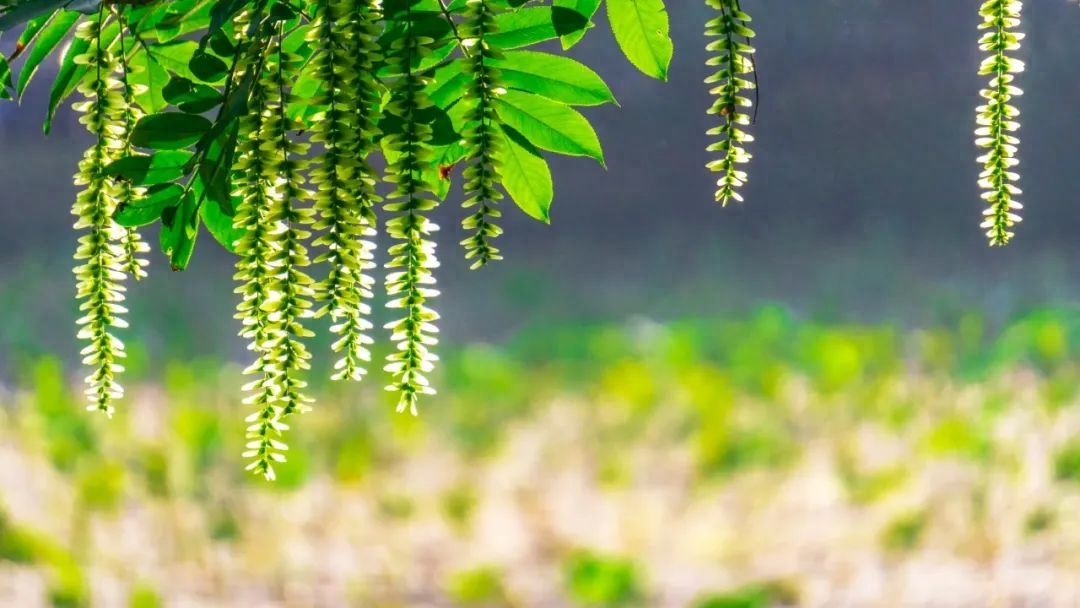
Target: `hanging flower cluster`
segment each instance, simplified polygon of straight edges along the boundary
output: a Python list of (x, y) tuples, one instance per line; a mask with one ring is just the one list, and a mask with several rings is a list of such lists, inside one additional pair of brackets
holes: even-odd
[(710, 92), (716, 99), (707, 112), (719, 118), (721, 124), (706, 132), (719, 140), (708, 146), (707, 151), (718, 153), (719, 157), (706, 165), (710, 170), (720, 174), (715, 195), (717, 201), (725, 205), (731, 200), (740, 202), (744, 199), (738, 191), (746, 183), (747, 173), (739, 166), (749, 162), (752, 156), (743, 145), (753, 141), (753, 137), (742, 128), (752, 123), (747, 109), (754, 104), (745, 93), (756, 88), (755, 82), (746, 77), (755, 71), (752, 55), (755, 51), (748, 42), (755, 34), (747, 25), (751, 17), (740, 9), (739, 0), (706, 0), (706, 4), (719, 14), (706, 24), (706, 35), (717, 38), (705, 48), (715, 55), (707, 61), (708, 66), (718, 66), (718, 71), (706, 79), (707, 84), (714, 85)]
[(1019, 111), (1010, 101), (1023, 93), (1013, 83), (1016, 74), (1024, 70), (1024, 63), (1008, 54), (1018, 50), (1024, 34), (1014, 31), (1020, 24), (1022, 4), (1019, 0), (986, 0), (980, 7), (981, 29), (988, 30), (980, 37), (979, 48), (988, 54), (980, 65), (979, 74), (991, 76), (987, 87), (979, 92), (987, 102), (977, 108), (976, 146), (987, 150), (977, 159), (984, 167), (979, 176), (979, 186), (983, 190), (982, 197), (988, 205), (983, 214), (985, 218), (982, 224), (991, 245), (1005, 245), (1014, 234), (1010, 229), (1022, 218), (1016, 213), (1023, 205), (1014, 198), (1022, 193), (1015, 183), (1020, 178), (1015, 168), (1019, 161), (1015, 157), (1020, 140), (1014, 134), (1019, 128)]
[(460, 243), (466, 248), (466, 258), (474, 260), (471, 267), (475, 269), (491, 261), (502, 259), (498, 249), (491, 244), (490, 240), (500, 235), (503, 231), (491, 221), (502, 215), (494, 206), (503, 196), (496, 187), (500, 180), (498, 119), (494, 102), (496, 97), (505, 91), (500, 82), (501, 72), (491, 64), (505, 56), (489, 42), (498, 27), (495, 17), (486, 0), (467, 0), (465, 21), (467, 30), (462, 45), (472, 52), (465, 65), (465, 73), (470, 81), (466, 102), (471, 105), (466, 114), (466, 126), (463, 133), (467, 145), (471, 152), (468, 167), (464, 170), (465, 186), (464, 208), (479, 207), (461, 223), (472, 234)]
[(430, 82), (417, 68), (430, 52), (430, 39), (420, 34), (409, 5), (403, 15), (403, 36), (391, 45), (390, 64), (400, 73), (390, 90), (391, 99), (384, 110), (400, 123), (400, 131), (385, 134), (382, 144), (390, 159), (386, 179), (395, 185), (384, 206), (390, 216), (386, 224), (387, 235), (396, 242), (387, 249), (391, 258), (385, 265), (390, 271), (385, 280), (390, 307), (402, 310), (404, 317), (386, 324), (397, 351), (389, 355), (385, 370), (395, 378), (386, 388), (399, 394), (398, 411), (408, 411), (416, 415), (418, 396), (434, 393), (427, 376), (438, 358), (429, 348), (437, 343), (435, 322), (440, 316), (427, 305), (429, 299), (439, 294), (432, 286), (436, 282), (432, 271), (439, 265), (435, 255), (435, 243), (429, 236), (439, 228), (426, 215), (437, 206), (429, 168), (435, 159), (430, 145), (434, 129), (423, 120), (421, 113), (434, 105), (424, 90)]
[(371, 0), (322, 0), (316, 5), (315, 22), (308, 35), (311, 42), (321, 42), (312, 55), (311, 67), (321, 85), (321, 91), (311, 102), (321, 110), (314, 116), (312, 142), (322, 145), (323, 150), (310, 171), (314, 192), (314, 206), (319, 216), (313, 228), (322, 234), (312, 243), (322, 251), (314, 261), (330, 265), (328, 276), (317, 285), (317, 298), (325, 304), (316, 312), (318, 316), (329, 314), (333, 324), (331, 330), (337, 337), (332, 349), (341, 355), (335, 364), (334, 379), (360, 380), (366, 372), (365, 366), (370, 360), (371, 301), (375, 279), (369, 272), (374, 268), (375, 236), (377, 232), (376, 206), (380, 201), (374, 189), (379, 177), (367, 160), (375, 152), (378, 135), (374, 113), (381, 92), (372, 70), (379, 55), (377, 44), (378, 5)]
[(283, 342), (282, 329), (281, 294), (272, 288), (281, 282), (280, 271), (273, 262), (280, 257), (282, 248), (281, 225), (269, 220), (280, 208), (281, 193), (275, 188), (279, 180), (272, 170), (279, 162), (276, 140), (271, 137), (275, 103), (280, 106), (280, 93), (261, 52), (254, 52), (262, 44), (271, 47), (270, 41), (246, 40), (251, 50), (245, 59), (242, 74), (248, 75), (252, 84), (248, 101), (248, 112), (239, 119), (233, 182), (238, 202), (234, 226), (242, 235), (235, 245), (240, 254), (234, 279), (240, 284), (235, 291), (242, 296), (235, 317), (244, 323), (240, 335), (249, 341), (249, 348), (257, 358), (244, 372), (256, 377), (243, 387), (249, 394), (243, 402), (255, 410), (248, 416), (247, 445), (243, 457), (251, 459), (249, 469), (270, 479), (274, 478), (273, 462), (284, 462), (285, 443), (278, 438), (289, 426), (282, 421), (284, 413), (284, 387), (278, 383), (286, 373), (279, 346)]
[(79, 239), (75, 257), (79, 262), (74, 271), (77, 278), (77, 297), (81, 301), (78, 338), (89, 343), (82, 351), (83, 362), (94, 370), (87, 378), (88, 409), (101, 411), (111, 416), (114, 410), (113, 402), (124, 394), (115, 376), (124, 370), (119, 360), (126, 356), (123, 343), (114, 331), (128, 326), (122, 315), (128, 311), (123, 305), (125, 288), (122, 284), (130, 267), (129, 234), (111, 218), (119, 202), (132, 193), (106, 174), (106, 167), (124, 151), (128, 112), (122, 82), (117, 77), (119, 64), (102, 39), (103, 13), (84, 21), (76, 30), (77, 39), (83, 42), (86, 50), (77, 60), (87, 68), (88, 76), (78, 88), (86, 100), (75, 104), (75, 109), (83, 114), (80, 120), (97, 139), (80, 162), (75, 184), (82, 187), (73, 208), (76, 229), (86, 231)]

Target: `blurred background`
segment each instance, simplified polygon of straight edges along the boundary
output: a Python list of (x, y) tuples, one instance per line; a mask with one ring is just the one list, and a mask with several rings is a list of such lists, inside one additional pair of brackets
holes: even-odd
[(628, 66), (604, 28), (593, 32), (573, 52), (605, 76), (622, 106), (588, 109), (605, 146), (607, 170), (588, 160), (552, 158), (557, 193), (550, 226), (507, 210), (501, 264), (471, 272), (462, 258), (456, 191), (440, 211), (442, 367), (419, 419), (396, 415), (379, 373), (357, 387), (329, 383), (327, 341), (314, 343), (316, 411), (295, 421), (289, 461), (273, 486), (243, 474), (241, 384), (245, 351), (233, 319), (232, 258), (204, 233), (189, 271), (173, 274), (156, 251), (150, 278), (130, 289), (128, 397), (110, 422), (82, 411), (72, 278), (71, 177), (89, 138), (68, 113), (45, 138), (40, 130), (47, 77), (18, 106), (0, 104), (0, 495), (0, 606), (430, 606), (755, 608), (769, 606), (1080, 606), (1080, 390), (1078, 288), (1071, 262), (1080, 250), (1076, 158), (1080, 7), (1064, 0), (1026, 2), (1021, 147), (1024, 218), (1010, 247), (990, 250), (982, 233), (973, 130), (979, 88), (976, 2), (841, 0), (786, 2), (743, 0), (759, 35), (760, 104), (745, 204), (722, 209), (712, 201), (714, 177), (705, 171), (708, 119), (702, 2), (669, 2), (676, 50), (669, 83), (651, 82)]

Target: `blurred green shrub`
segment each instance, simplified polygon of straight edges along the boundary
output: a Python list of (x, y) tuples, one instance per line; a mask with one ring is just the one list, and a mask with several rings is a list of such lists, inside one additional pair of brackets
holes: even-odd
[(904, 463), (881, 467), (868, 471), (861, 470), (857, 456), (852, 449), (842, 445), (836, 456), (837, 470), (850, 500), (856, 505), (867, 505), (877, 502), (904, 487), (910, 479), (910, 470)]
[(406, 520), (410, 519), (415, 515), (417, 507), (415, 499), (404, 494), (396, 493), (388, 493), (380, 496), (377, 500), (377, 506), (379, 514), (383, 517), (390, 520)]
[(965, 458), (980, 462), (986, 462), (993, 453), (993, 446), (985, 423), (956, 415), (944, 418), (935, 424), (925, 436), (922, 443), (923, 448), (928, 455), (936, 457), (956, 457)]
[[(507, 347), (476, 345), (446, 356), (442, 391), (422, 417), (398, 416), (393, 411), (393, 397), (371, 386), (356, 389), (326, 388), (333, 397), (296, 424), (294, 445), (274, 487), (237, 473), (242, 427), (235, 420), (239, 397), (220, 386), (221, 366), (184, 362), (162, 366), (168, 408), (161, 408), (160, 435), (131, 441), (124, 426), (93, 424), (69, 390), (59, 361), (48, 357), (35, 360), (26, 376), (32, 383), (18, 407), (7, 410), (18, 446), (51, 463), (77, 492), (85, 525), (101, 513), (114, 512), (126, 500), (153, 499), (200, 507), (211, 540), (229, 542), (246, 536), (243, 503), (233, 500), (236, 491), (293, 491), (316, 479), (331, 480), (374, 498), (377, 511), (386, 520), (408, 521), (421, 515), (441, 517), (458, 531), (467, 534), (483, 490), (467, 481), (451, 487), (430, 504), (374, 486), (380, 471), (397, 466), (421, 450), (448, 446), (471, 467), (498, 452), (515, 424), (541, 412), (560, 394), (574, 397), (560, 402), (582, 408), (597, 482), (603, 488), (637, 486), (635, 465), (645, 449), (687, 449), (699, 476), (720, 479), (751, 469), (779, 469), (796, 461), (807, 438), (841, 442), (862, 424), (883, 427), (917, 446), (916, 459), (872, 469), (862, 468), (855, 453), (839, 454), (836, 467), (852, 503), (870, 505), (901, 489), (927, 458), (962, 458), (983, 467), (1000, 466), (1005, 445), (993, 436), (1003, 413), (1013, 412), (1026, 386), (1018, 386), (1011, 373), (1036, 366), (1035, 385), (1050, 411), (1072, 405), (1080, 393), (1080, 366), (1075, 361), (1078, 324), (1071, 311), (1037, 311), (1010, 324), (995, 338), (982, 316), (959, 314), (951, 325), (902, 335), (895, 327), (828, 326), (798, 320), (781, 307), (765, 307), (744, 320), (687, 319), (670, 323), (622, 326), (572, 325), (535, 329)], [(582, 607), (647, 605), (641, 574), (631, 560), (584, 551), (572, 554), (562, 563), (567, 596)], [(49, 572), (55, 601), (74, 606), (85, 597), (85, 580), (65, 546), (19, 527), (0, 527), (0, 559), (39, 566)], [(891, 520), (879, 533), (880, 547), (900, 553), (917, 549), (925, 536), (929, 513), (917, 509)], [(482, 569), (458, 573), (446, 583), (459, 602), (498, 602), (483, 594), (502, 573)], [(781, 597), (761, 584), (702, 597), (695, 607), (767, 605)], [(1072, 440), (1054, 453), (1053, 474), (1061, 482), (1080, 483), (1080, 440)], [(959, 376), (1004, 372), (971, 387), (971, 408), (962, 410), (952, 397)], [(1039, 534), (1057, 524), (1054, 510), (1033, 508), (1023, 523), (1025, 534)]]
[(261, 478), (251, 475), (243, 476), (247, 484), (258, 489), (279, 492), (294, 492), (302, 488), (315, 472), (315, 467), (322, 465), (315, 460), (321, 453), (319, 446), (315, 445), (307, 433), (297, 433), (289, 445), (289, 449), (286, 455), (286, 462), (274, 465), (276, 477), (274, 483), (268, 484)]
[(87, 581), (82, 571), (75, 562), (71, 561), (53, 568), (53, 579), (50, 583), (47, 592), (50, 604), (55, 608), (81, 608), (90, 606), (90, 593)]
[(487, 566), (456, 572), (450, 579), (447, 590), (449, 598), (457, 606), (472, 608), (507, 608), (515, 605), (503, 582), (502, 574), (497, 567)]
[(851, 335), (838, 329), (830, 330), (821, 329), (810, 333), (805, 340), (803, 356), (806, 371), (810, 374), (816, 388), (825, 393), (834, 393), (845, 388), (862, 377), (864, 369), (864, 361), (857, 342)]
[(223, 448), (222, 425), (222, 413), (206, 407), (199, 407), (183, 400), (183, 393), (168, 392), (170, 399), (174, 400), (169, 409), (169, 429), (177, 445), (169, 447), (179, 451), (179, 462), (183, 464), (182, 471), (178, 484), (186, 494), (199, 492), (207, 473), (217, 461)]
[(721, 477), (734, 474), (746, 469), (761, 467), (781, 467), (794, 461), (799, 451), (784, 424), (784, 418), (779, 412), (763, 411), (759, 406), (755, 415), (746, 415), (746, 409), (736, 411), (738, 395), (728, 376), (715, 367), (696, 365), (681, 371), (678, 378), (683, 392), (689, 400), (693, 413), (691, 425), (694, 450), (699, 471), (704, 475)]
[(90, 422), (78, 400), (70, 391), (60, 360), (55, 357), (46, 356), (37, 359), (32, 368), (31, 375), (33, 384), (32, 399), (32, 410), (35, 415), (33, 423), (41, 430), (41, 438), (44, 442), (49, 460), (58, 470), (72, 472), (83, 455), (96, 453), (98, 446), (98, 441), (90, 426)]
[(916, 549), (921, 542), (928, 524), (928, 512), (921, 510), (900, 514), (888, 524), (881, 533), (880, 541), (883, 549), (895, 553), (905, 553)]
[(164, 446), (159, 443), (150, 443), (141, 445), (138, 451), (139, 456), (134, 466), (135, 471), (141, 479), (141, 485), (153, 496), (157, 498), (168, 498), (172, 492), (172, 485), (170, 473), (169, 455)]
[(102, 459), (88, 460), (85, 466), (81, 468), (76, 477), (78, 501), (81, 507), (88, 510), (109, 513), (115, 513), (121, 505), (127, 480), (127, 471), (121, 463), (113, 460)]
[(658, 403), (660, 392), (656, 382), (656, 370), (652, 369), (643, 361), (630, 358), (613, 363), (601, 372), (598, 383), (603, 398), (614, 399), (629, 406), (631, 415), (641, 415), (649, 411)]
[(799, 604), (800, 595), (797, 585), (791, 581), (778, 580), (752, 584), (728, 592), (709, 594), (697, 600), (692, 604), (692, 608), (768, 608), (774, 606), (794, 606)]
[(699, 435), (698, 448), (699, 467), (704, 475), (724, 477), (751, 469), (778, 469), (786, 467), (797, 460), (799, 451), (791, 435), (781, 428), (764, 422), (760, 422), (754, 425), (738, 424), (721, 429), (713, 425)]
[(339, 430), (332, 438), (332, 463), (335, 480), (343, 484), (355, 484), (364, 480), (370, 471), (376, 458), (375, 438), (368, 423), (359, 419), (350, 418), (341, 421)]
[(128, 597), (128, 608), (162, 608), (164, 604), (160, 595), (149, 583), (142, 582), (132, 587)]
[(1044, 506), (1034, 508), (1025, 518), (1024, 523), (1024, 533), (1029, 536), (1034, 536), (1049, 530), (1057, 523), (1057, 514), (1053, 509)]
[(46, 556), (59, 549), (51, 545), (52, 541), (44, 537), (24, 529), (15, 526), (5, 521), (0, 530), (0, 560), (23, 565), (28, 565), (43, 562)]
[(0, 561), (6, 561), (24, 565), (38, 565), (47, 570), (49, 574), (47, 594), (50, 604), (58, 608), (81, 608), (89, 605), (89, 589), (85, 575), (73, 555), (59, 543), (45, 535), (14, 524), (8, 518), (6, 514), (0, 513)]
[(1068, 442), (1057, 451), (1054, 456), (1054, 477), (1059, 481), (1065, 481), (1073, 483), (1080, 483), (1080, 439), (1073, 439)]
[(444, 517), (458, 532), (465, 532), (471, 525), (476, 506), (479, 499), (475, 487), (465, 482), (454, 486), (445, 492), (441, 498), (441, 510)]
[(994, 364), (999, 367), (1026, 363), (1034, 365), (1044, 371), (1049, 371), (1076, 354), (1076, 345), (1080, 343), (1080, 311), (1066, 308), (1046, 308), (1034, 311), (1010, 324), (996, 341), (993, 351)]
[(1055, 412), (1075, 403), (1080, 392), (1080, 371), (1075, 364), (1059, 367), (1054, 373), (1050, 375), (1040, 387), (1040, 394), (1043, 402), (1050, 411)]
[(631, 560), (614, 556), (608, 556), (585, 550), (579, 550), (570, 554), (564, 565), (565, 586), (570, 599), (578, 605), (593, 608), (617, 608), (642, 605), (644, 598), (644, 588), (637, 568)]
[(210, 538), (216, 541), (225, 542), (231, 542), (240, 538), (242, 532), (241, 527), (241, 523), (237, 517), (233, 509), (226, 504), (218, 507), (213, 510), (210, 518)]

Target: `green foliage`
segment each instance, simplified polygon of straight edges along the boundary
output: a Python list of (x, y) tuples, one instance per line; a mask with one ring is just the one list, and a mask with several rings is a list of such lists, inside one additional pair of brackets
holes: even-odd
[(467, 485), (458, 485), (448, 490), (443, 496), (440, 505), (444, 516), (448, 522), (460, 531), (466, 531), (471, 524), (478, 500), (475, 488)]
[(1026, 535), (1034, 536), (1052, 529), (1058, 521), (1058, 514), (1052, 509), (1045, 507), (1038, 507), (1030, 512), (1025, 518), (1024, 523), (1024, 531)]
[(880, 539), (883, 548), (889, 551), (900, 553), (912, 551), (917, 547), (923, 538), (928, 522), (928, 513), (924, 511), (915, 511), (897, 516), (882, 530)]
[(36, 565), (48, 570), (49, 578), (47, 593), (52, 606), (75, 607), (89, 606), (89, 587), (84, 572), (70, 552), (47, 536), (36, 531), (17, 526), (8, 520), (6, 514), (0, 512), (0, 561), (26, 565)]
[(77, 480), (78, 501), (88, 510), (115, 512), (120, 506), (124, 491), (126, 482), (124, 469), (119, 463), (106, 461), (99, 461), (91, 464), (81, 471)]
[(894, 493), (906, 485), (911, 476), (910, 469), (903, 465), (895, 465), (867, 471), (860, 470), (856, 456), (849, 450), (842, 450), (838, 456), (837, 463), (840, 475), (852, 503), (865, 505), (874, 503)]
[[(57, 596), (64, 587), (77, 596), (80, 571), (87, 574), (132, 557), (130, 545), (90, 531), (131, 530), (153, 540), (140, 549), (154, 562), (174, 565), (151, 575), (164, 603), (179, 601), (176, 582), (194, 574), (240, 577), (254, 593), (274, 594), (283, 571), (291, 571), (297, 585), (331, 584), (325, 571), (298, 572), (286, 551), (263, 551), (268, 530), (315, 527), (321, 533), (312, 549), (359, 541), (355, 530), (372, 530), (385, 540), (390, 566), (413, 567), (417, 556), (469, 560), (473, 548), (494, 556), (506, 538), (489, 535), (494, 516), (520, 521), (529, 557), (489, 567), (483, 563), (454, 574), (425, 577), (423, 591), (447, 605), (534, 606), (561, 592), (565, 606), (647, 606), (671, 595), (670, 577), (650, 578), (645, 566), (676, 558), (704, 568), (747, 555), (767, 561), (818, 540), (786, 535), (780, 544), (759, 501), (803, 497), (803, 469), (785, 469), (805, 455), (816, 473), (841, 482), (848, 493), (833, 497), (825, 523), (857, 531), (847, 546), (877, 560), (882, 549), (904, 560), (908, 551), (947, 551), (942, 542), (966, 545), (1039, 534), (1027, 542), (1051, 542), (1066, 524), (1078, 450), (1060, 437), (1065, 417), (1037, 397), (1051, 381), (1075, 392), (1080, 385), (1076, 361), (1068, 357), (1037, 369), (1016, 329), (1052, 325), (1071, 327), (1078, 315), (1066, 309), (1037, 311), (980, 336), (984, 350), (1012, 354), (1002, 360), (940, 366), (916, 348), (923, 331), (814, 323), (774, 306), (743, 317), (681, 320), (657, 326), (573, 325), (549, 333), (549, 346), (529, 335), (502, 345), (448, 349), (441, 390), (423, 417), (396, 416), (377, 385), (311, 387), (321, 404), (292, 435), (297, 447), (273, 485), (243, 473), (240, 456), (227, 442), (243, 429), (231, 366), (185, 361), (162, 364), (160, 387), (140, 386), (139, 439), (133, 442), (124, 409), (108, 422), (78, 412), (59, 363), (46, 358), (21, 377), (35, 384), (13, 392), (0, 427), (0, 443), (29, 471), (43, 471), (27, 494), (17, 485), (0, 491), (20, 518), (0, 527), (0, 560), (16, 561), (43, 574)], [(606, 526), (618, 524), (617, 544), (633, 555), (563, 551), (565, 542), (582, 542), (577, 525), (594, 510), (551, 511), (551, 482), (570, 474), (605, 503)], [(690, 606), (800, 605), (799, 582), (743, 580), (752, 571), (734, 573), (746, 586), (729, 588), (714, 580)], [(839, 387), (816, 381), (820, 362), (805, 353), (826, 334), (860, 343), (861, 374)], [(342, 575), (372, 593), (361, 600), (327, 596), (327, 603), (410, 606), (377, 574), (349, 572)], [(1037, 494), (1021, 491), (1029, 477), (1016, 470), (1042, 470), (1044, 454), (1022, 449), (1028, 441), (1053, 446), (1062, 481)], [(56, 433), (82, 433), (71, 465), (48, 470)], [(658, 498), (681, 501), (694, 517), (675, 520), (639, 510)], [(971, 330), (951, 325), (936, 332), (945, 348), (962, 352)], [(736, 372), (730, 363), (743, 357), (776, 371), (777, 386), (764, 386), (748, 366)], [(662, 539), (692, 531), (701, 541), (674, 558)], [(115, 570), (115, 590), (133, 589), (148, 572), (132, 568)], [(217, 551), (236, 559), (223, 573), (213, 559), (192, 571), (189, 559)], [(747, 519), (746, 534), (713, 536), (713, 522)], [(705, 447), (714, 438), (743, 457), (717, 461)], [(530, 585), (537, 571), (563, 574), (562, 585)], [(785, 459), (768, 460), (745, 444), (783, 448)], [(765, 344), (781, 344), (770, 359), (751, 356)], [(1022, 461), (981, 457), (1020, 449)], [(435, 542), (415, 542), (417, 530), (430, 531)], [(936, 433), (943, 448), (919, 450)], [(608, 470), (624, 468), (613, 492)], [(214, 590), (204, 601), (228, 604)], [(489, 595), (497, 580), (508, 596)], [(75, 518), (85, 534), (67, 534)], [(536, 458), (522, 467), (523, 447)], [(897, 423), (896, 411), (918, 411)], [(978, 382), (959, 379), (970, 372), (982, 376)], [(997, 518), (1001, 505), (1016, 517)], [(887, 362), (902, 358), (900, 371)]]
[(1054, 456), (1053, 465), (1054, 476), (1056, 480), (1073, 483), (1080, 483), (1080, 441), (1073, 440), (1058, 449)]
[(490, 567), (481, 567), (455, 573), (448, 584), (448, 594), (454, 605), (466, 607), (502, 607), (514, 605), (510, 599), (503, 583), (501, 574), (497, 569)]
[(964, 457), (976, 460), (984, 460), (990, 457), (992, 446), (979, 421), (974, 421), (957, 416), (944, 419), (939, 422), (929, 431), (924, 440), (924, 448), (931, 454), (935, 456), (951, 456)]
[(396, 493), (392, 493), (381, 496), (377, 505), (379, 514), (389, 520), (409, 520), (415, 515), (416, 509), (416, 504), (414, 499), (408, 495)]
[(76, 400), (66, 389), (67, 385), (60, 362), (53, 357), (44, 357), (33, 364), (31, 372), (33, 387), (33, 411), (35, 415), (35, 425), (39, 425), (46, 452), (52, 465), (62, 471), (72, 472), (79, 463), (82, 456), (93, 453), (98, 446), (88, 421), (82, 416), (76, 414), (74, 407)]
[(673, 52), (673, 46), (669, 36), (669, 26), (667, 13), (663, 0), (608, 0), (606, 4), (608, 20), (617, 43), (631, 63), (646, 75), (665, 81)]
[(128, 608), (160, 608), (164, 605), (160, 594), (152, 587), (146, 584), (142, 584), (134, 587), (130, 592), (128, 598)]
[(769, 582), (751, 584), (725, 593), (710, 594), (698, 600), (693, 604), (693, 608), (768, 608), (772, 606), (799, 605), (799, 595), (797, 587), (789, 581), (767, 581)]
[[(666, 81), (674, 52), (665, 0), (5, 0), (0, 3), (0, 33), (19, 36), (13, 57), (0, 57), (0, 98), (19, 99), (47, 59), (60, 61), (43, 114), (47, 133), (59, 105), (77, 92), (75, 107), (94, 139), (76, 174), (77, 286), (89, 408), (111, 414), (124, 389), (117, 378), (122, 371), (125, 280), (146, 276), (148, 245), (137, 230), (157, 226), (159, 247), (173, 271), (188, 267), (203, 229), (236, 256), (237, 320), (251, 352), (245, 403), (250, 408), (245, 455), (251, 471), (272, 480), (288, 449), (282, 437), (294, 415), (311, 409), (307, 391), (313, 318), (330, 317), (335, 380), (360, 380), (370, 367), (377, 242), (387, 243), (383, 295), (398, 317), (386, 326), (393, 349), (384, 364), (399, 410), (416, 414), (421, 396), (431, 396), (437, 336), (435, 210), (449, 195), (456, 165), (462, 165), (464, 253), (476, 268), (503, 257), (495, 244), (505, 196), (530, 217), (550, 222), (554, 191), (548, 155), (584, 156), (605, 164), (602, 143), (578, 107), (616, 103), (602, 77), (564, 53), (595, 28), (593, 21), (602, 8), (614, 40), (632, 65), (649, 77)], [(978, 113), (977, 144), (986, 150), (979, 182), (989, 206), (985, 226), (993, 244), (1005, 244), (1016, 221), (1016, 84), (1021, 1), (986, 0), (981, 7), (983, 60), (979, 72), (991, 77)], [(742, 200), (757, 77), (749, 15), (736, 0), (706, 0), (713, 105), (709, 169), (718, 173), (716, 200)], [(871, 362), (860, 353), (863, 343), (826, 335), (804, 355), (821, 360), (816, 380), (835, 391), (859, 383)], [(733, 367), (732, 378), (775, 392), (782, 377), (777, 367)], [(1038, 346), (1050, 360), (1062, 355), (1055, 335), (1047, 335)], [(748, 356), (761, 357), (769, 345), (748, 346)], [(377, 194), (381, 183), (390, 187), (385, 200)]]
[(575, 552), (567, 558), (564, 568), (565, 584), (569, 596), (577, 605), (595, 607), (607, 607), (611, 608), (642, 605), (644, 590), (637, 568), (633, 562), (622, 558), (609, 556), (583, 550)]

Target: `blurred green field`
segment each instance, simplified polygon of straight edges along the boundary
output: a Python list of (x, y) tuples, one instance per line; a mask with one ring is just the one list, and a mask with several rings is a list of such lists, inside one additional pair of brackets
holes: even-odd
[(742, 319), (547, 326), (520, 332), (506, 344), (443, 348), (438, 396), (424, 402), (420, 418), (397, 415), (376, 377), (357, 387), (315, 381), (316, 410), (294, 420), (289, 460), (272, 486), (243, 472), (239, 366), (211, 360), (158, 363), (134, 354), (127, 404), (112, 421), (82, 411), (76, 371), (47, 356), (23, 363), (16, 384), (0, 396), (0, 606), (368, 606), (380, 608), (436, 606), (753, 608), (771, 606), (1080, 606), (1080, 390), (1080, 309), (1039, 309), (993, 329), (978, 313), (962, 314), (950, 326), (905, 330), (887, 326), (825, 324), (797, 318), (781, 307), (764, 306)]

